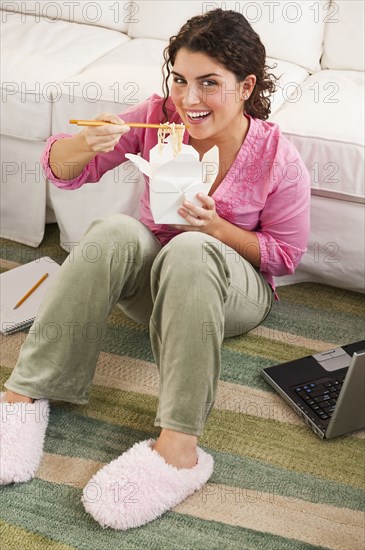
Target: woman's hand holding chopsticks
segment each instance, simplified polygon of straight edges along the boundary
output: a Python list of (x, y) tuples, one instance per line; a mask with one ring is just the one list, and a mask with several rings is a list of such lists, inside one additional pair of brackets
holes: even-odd
[(108, 113), (102, 113), (96, 117), (96, 121), (104, 121), (106, 125), (90, 126), (86, 127), (71, 137), (60, 139), (53, 143), (50, 153), (50, 166), (54, 175), (59, 179), (64, 180), (71, 180), (78, 177), (83, 171), (86, 165), (99, 153), (106, 153), (114, 150), (122, 135), (129, 131), (130, 128), (117, 115)]
[(106, 113), (102, 113), (95, 118), (96, 121), (102, 121), (107, 123), (105, 125), (97, 126), (86, 126), (80, 133), (84, 138), (89, 151), (95, 153), (104, 153), (112, 151), (115, 147), (123, 134), (127, 133), (130, 129), (118, 115)]

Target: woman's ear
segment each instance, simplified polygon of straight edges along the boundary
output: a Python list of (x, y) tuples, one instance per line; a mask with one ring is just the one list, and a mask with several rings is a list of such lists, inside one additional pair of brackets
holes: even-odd
[(247, 101), (251, 95), (256, 83), (256, 76), (254, 75), (248, 75), (243, 82), (242, 93), (242, 97), (244, 101)]

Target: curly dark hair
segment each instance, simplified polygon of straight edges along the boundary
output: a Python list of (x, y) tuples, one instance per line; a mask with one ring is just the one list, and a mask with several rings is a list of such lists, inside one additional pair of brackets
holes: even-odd
[(265, 120), (269, 117), (271, 110), (271, 100), (270, 96), (276, 89), (275, 82), (277, 78), (266, 70), (274, 68), (266, 65), (266, 50), (259, 37), (245, 17), (237, 11), (229, 10), (215, 9), (189, 19), (182, 27), (177, 35), (171, 37), (168, 46), (164, 49), (163, 80), (163, 91), (164, 95), (163, 110), (167, 120), (166, 104), (169, 94), (168, 79), (175, 61), (177, 53), (182, 47), (194, 52), (202, 52), (215, 59), (228, 70), (235, 74), (238, 82), (242, 82), (248, 75), (252, 74), (256, 76), (256, 84), (249, 98), (245, 103), (245, 111), (253, 117)]

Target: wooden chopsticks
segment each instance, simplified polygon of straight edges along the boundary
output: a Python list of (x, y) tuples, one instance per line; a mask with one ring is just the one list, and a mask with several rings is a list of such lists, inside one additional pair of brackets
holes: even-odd
[[(79, 126), (92, 126), (115, 125), (127, 125), (131, 127), (142, 128), (170, 128), (172, 124), (155, 124), (149, 123), (127, 122), (121, 124), (103, 121), (91, 120), (84, 120), (72, 119), (68, 121), (72, 124), (75, 124)], [(175, 124), (175, 128), (181, 128), (185, 126), (182, 124)]]

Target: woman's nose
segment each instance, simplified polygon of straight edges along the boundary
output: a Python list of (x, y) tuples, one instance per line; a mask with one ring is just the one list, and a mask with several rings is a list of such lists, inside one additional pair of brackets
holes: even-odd
[(186, 88), (186, 94), (185, 92), (184, 102), (187, 106), (195, 104), (200, 103), (201, 99), (201, 96), (200, 91), (196, 85), (188, 85)]

